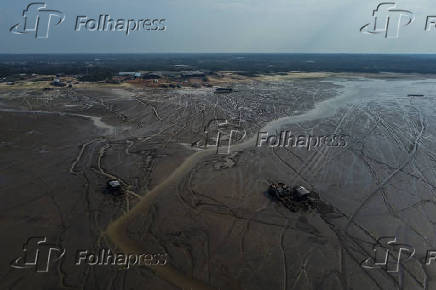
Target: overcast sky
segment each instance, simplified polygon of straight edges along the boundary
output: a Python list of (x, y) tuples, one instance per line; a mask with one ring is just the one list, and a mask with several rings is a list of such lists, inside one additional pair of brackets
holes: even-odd
[[(0, 53), (124, 53), (171, 52), (319, 52), (332, 53), (336, 52), (357, 53), (436, 53), (436, 29), (430, 32), (424, 30), (427, 16), (436, 14), (436, 6), (432, 0), (408, 0), (396, 1), (398, 8), (413, 11), (416, 18), (413, 23), (402, 28), (398, 39), (385, 39), (382, 34), (374, 35), (359, 33), (360, 27), (372, 21), (372, 11), (383, 1), (341, 0), (153, 0), (47, 0), (47, 8), (63, 11), (66, 20), (58, 26), (51, 25), (48, 39), (35, 39), (34, 33), (19, 35), (10, 33), (9, 29), (15, 24), (23, 22), (22, 11), (32, 1), (12, 0), (0, 0)], [(100, 14), (108, 14), (114, 19), (166, 18), (167, 31), (143, 31), (133, 32), (127, 36), (123, 32), (74, 31), (76, 16), (82, 16), (97, 19)], [(41, 0), (32, 2), (45, 2)]]

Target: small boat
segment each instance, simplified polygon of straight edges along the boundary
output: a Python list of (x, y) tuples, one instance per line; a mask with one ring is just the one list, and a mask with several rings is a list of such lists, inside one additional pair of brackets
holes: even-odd
[(119, 180), (113, 179), (108, 181), (107, 182), (106, 188), (105, 192), (112, 195), (117, 196), (119, 196), (123, 194), (122, 190), (121, 183)]

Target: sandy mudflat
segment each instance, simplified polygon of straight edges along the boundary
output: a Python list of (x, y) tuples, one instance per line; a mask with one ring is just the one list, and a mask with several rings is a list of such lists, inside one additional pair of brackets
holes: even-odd
[[(57, 289), (64, 287), (75, 289), (395, 289), (415, 289), (433, 286), (434, 267), (421, 267), (426, 250), (436, 247), (434, 231), (434, 141), (434, 81), (415, 76), (383, 79), (353, 75), (317, 73), (292, 73), (288, 75), (256, 77), (234, 82), (235, 93), (215, 95), (212, 88), (156, 90), (131, 86), (94, 87), (43, 91), (39, 88), (3, 88), (0, 92), (0, 198), (0, 230), (8, 235), (0, 244), (0, 261), (11, 261), (22, 253), (22, 245), (28, 237), (43, 235), (54, 244), (67, 250), (66, 257), (47, 274), (36, 276), (32, 270), (12, 270), (7, 263), (0, 264), (0, 289)], [(123, 270), (115, 266), (74, 266), (76, 250), (87, 249), (97, 251), (103, 247), (128, 253), (168, 252), (168, 266)], [(416, 246), (416, 255), (404, 264), (400, 273), (387, 273), (381, 269), (365, 270), (359, 264), (371, 255), (373, 246), (381, 236), (396, 236), (400, 242)], [(346, 147), (322, 147), (309, 151), (302, 148), (260, 148), (255, 146), (257, 131), (275, 132), (290, 130), (296, 134), (320, 136), (334, 134), (347, 136)], [(328, 206), (323, 210), (293, 213), (265, 195), (270, 181), (301, 184), (317, 192)], [(215, 148), (202, 149), (206, 127), (212, 137), (217, 132), (214, 120), (228, 119), (248, 134), (228, 155), (216, 154)], [(109, 178), (121, 179), (126, 194), (120, 198), (102, 193)], [(419, 92), (425, 96), (420, 98), (409, 98), (406, 94)]]

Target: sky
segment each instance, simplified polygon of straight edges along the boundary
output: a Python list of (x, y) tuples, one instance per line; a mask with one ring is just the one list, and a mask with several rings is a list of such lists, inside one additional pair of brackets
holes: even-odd
[[(361, 0), (153, 0), (46, 0), (27, 1), (17, 0), (2, 0), (0, 4), (0, 53), (193, 53), (198, 52), (259, 53), (436, 53), (436, 28), (430, 31), (425, 31), (427, 16), (436, 15), (436, 6), (429, 0), (407, 0), (397, 1), (397, 9), (405, 9), (413, 12), (415, 19), (410, 25), (401, 27), (398, 38), (388, 39), (382, 34), (367, 34), (359, 32), (362, 26), (373, 21), (372, 12), (383, 1)], [(98, 19), (100, 14), (109, 15), (113, 19), (165, 19), (166, 31), (134, 31), (127, 35), (122, 31), (91, 31), (84, 29), (82, 24), (80, 32), (74, 30), (78, 16), (87, 17), (82, 19)], [(29, 31), (23, 34), (10, 33), (10, 28), (16, 24), (24, 23), (23, 10), (32, 2), (42, 2), (46, 4), (46, 9), (59, 10), (66, 16), (62, 24), (54, 25), (59, 18), (53, 15), (47, 38), (35, 39), (35, 32)], [(34, 12), (29, 18), (35, 19), (38, 13)], [(404, 25), (407, 20), (402, 19), (400, 24)], [(41, 15), (40, 24), (44, 22)]]

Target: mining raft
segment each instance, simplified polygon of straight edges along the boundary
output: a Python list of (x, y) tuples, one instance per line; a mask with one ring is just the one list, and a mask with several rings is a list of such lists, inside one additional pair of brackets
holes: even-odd
[(109, 194), (115, 196), (119, 196), (123, 195), (123, 191), (122, 188), (121, 183), (119, 180), (115, 179), (110, 179), (112, 180), (107, 181), (105, 191), (106, 194)]
[(215, 93), (217, 94), (221, 94), (230, 93), (234, 92), (233, 88), (225, 87), (219, 87), (215, 89)]
[(317, 208), (319, 200), (319, 195), (314, 192), (312, 192), (300, 185), (295, 186), (291, 188), (287, 185), (283, 183), (272, 183), (268, 189), (268, 193), (270, 197), (274, 200), (279, 202), (290, 210), (296, 212), (299, 210), (308, 211), (309, 209), (313, 209)]

